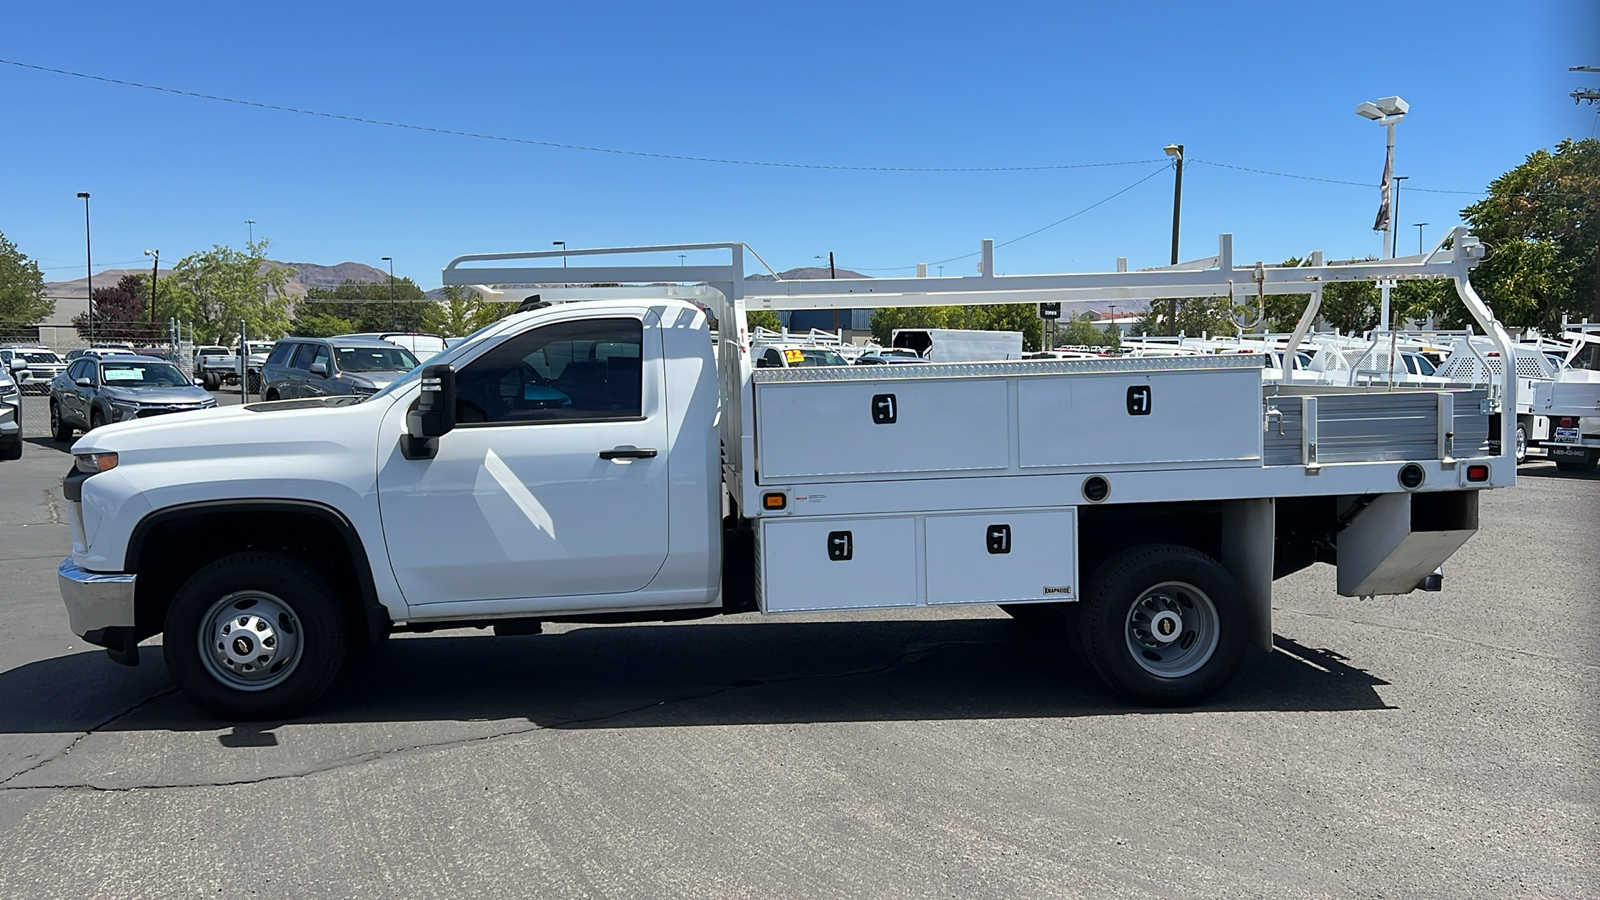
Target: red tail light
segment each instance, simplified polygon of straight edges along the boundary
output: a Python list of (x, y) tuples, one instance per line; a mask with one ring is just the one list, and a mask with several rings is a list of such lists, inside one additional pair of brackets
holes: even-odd
[(1476, 464), (1474, 465), (1469, 465), (1466, 470), (1466, 477), (1468, 482), (1486, 482), (1489, 478), (1490, 470), (1487, 465)]

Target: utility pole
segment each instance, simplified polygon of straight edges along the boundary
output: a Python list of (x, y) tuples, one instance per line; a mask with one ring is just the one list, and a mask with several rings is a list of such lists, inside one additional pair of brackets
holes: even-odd
[(391, 331), (397, 331), (397, 312), (395, 303), (394, 286), (393, 261), (392, 257), (381, 257), (381, 260), (389, 263), (389, 296), (391, 308)]
[(150, 305), (150, 321), (152, 325), (156, 325), (156, 309), (157, 285), (159, 266), (159, 249), (152, 250), (146, 249), (143, 254), (153, 257), (152, 272), (152, 285)]
[(91, 346), (95, 343), (95, 322), (94, 303), (92, 289), (92, 243), (90, 235), (90, 209), (89, 204), (90, 192), (78, 192), (76, 196), (84, 201), (85, 219), (86, 253), (86, 276), (88, 305), (89, 339)]
[[(1179, 245), (1181, 202), (1181, 190), (1184, 161), (1184, 144), (1168, 144), (1163, 151), (1174, 160), (1175, 177), (1174, 188), (1173, 217), (1170, 262), (1175, 266), (1179, 261)], [(1177, 321), (1180, 301), (1175, 298), (1170, 301), (1172, 334), (1177, 334)]]
[(253, 246), (253, 226), (257, 221), (252, 219), (247, 219), (246, 222), (248, 230), (248, 240), (247, 249)]

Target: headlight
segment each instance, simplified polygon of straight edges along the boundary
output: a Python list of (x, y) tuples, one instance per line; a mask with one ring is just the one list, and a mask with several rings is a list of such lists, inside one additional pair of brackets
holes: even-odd
[(18, 388), (16, 384), (9, 381), (3, 384), (0, 384), (0, 397), (4, 397), (18, 393)]
[(117, 453), (112, 452), (88, 453), (74, 454), (76, 471), (92, 474), (107, 471), (117, 466), (119, 458)]

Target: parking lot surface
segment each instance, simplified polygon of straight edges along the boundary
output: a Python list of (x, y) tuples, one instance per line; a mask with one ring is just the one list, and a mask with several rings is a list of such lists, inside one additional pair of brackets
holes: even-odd
[(0, 897), (1092, 897), (1591, 897), (1600, 895), (1600, 602), (1600, 479), (1529, 465), (1518, 487), (1483, 497), (1482, 529), (1447, 566), (1443, 592), (1363, 601), (1335, 596), (1332, 569), (1319, 565), (1276, 584), (1276, 653), (1250, 651), (1236, 679), (1202, 708), (1154, 711), (1126, 706), (1071, 660), (1057, 637), (1031, 634), (993, 609), (770, 619), (747, 615), (684, 625), (558, 626), (539, 636), (495, 638), (471, 629), (399, 637), (303, 718), (235, 727), (207, 717), (173, 691), (155, 639), (137, 669), (120, 667), (70, 633), (53, 571), (69, 546), (59, 479), (69, 466), (65, 448), (47, 439), (43, 398), (27, 399), (25, 458), (0, 465), (0, 886)]

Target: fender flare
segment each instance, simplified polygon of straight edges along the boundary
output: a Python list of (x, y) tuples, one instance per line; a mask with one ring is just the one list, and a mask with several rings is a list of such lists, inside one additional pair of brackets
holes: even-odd
[(135, 525), (125, 552), (124, 571), (135, 575), (147, 539), (159, 526), (184, 519), (217, 514), (283, 512), (314, 516), (330, 524), (339, 533), (354, 564), (357, 583), (361, 593), (361, 608), (365, 617), (370, 641), (375, 643), (390, 634), (392, 623), (387, 608), (379, 601), (369, 559), (359, 532), (347, 517), (336, 508), (320, 502), (290, 499), (256, 498), (249, 499), (201, 501), (160, 508), (148, 514)]

